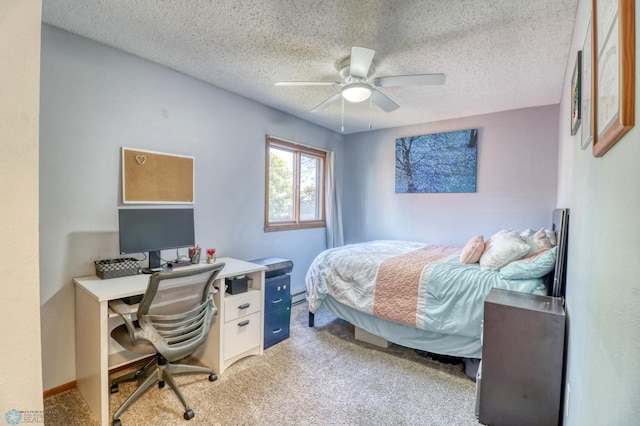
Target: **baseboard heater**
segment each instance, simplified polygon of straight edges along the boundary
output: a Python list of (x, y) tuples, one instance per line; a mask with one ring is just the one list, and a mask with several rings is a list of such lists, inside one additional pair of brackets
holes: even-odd
[(306, 294), (305, 296), (306, 290), (302, 290), (300, 291), (292, 294), (292, 306), (294, 306), (302, 303), (306, 301)]

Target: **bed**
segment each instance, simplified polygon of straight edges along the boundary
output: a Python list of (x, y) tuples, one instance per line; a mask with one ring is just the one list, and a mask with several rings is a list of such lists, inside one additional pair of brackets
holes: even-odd
[(453, 247), (406, 241), (381, 240), (355, 244), (325, 250), (315, 258), (306, 275), (306, 295), (309, 306), (309, 327), (314, 326), (314, 314), (317, 309), (325, 309), (359, 328), (393, 343), (434, 354), (477, 360), (481, 358), (482, 351), (481, 340), (484, 300), (493, 287), (517, 291), (560, 297), (564, 297), (564, 269), (568, 231), (568, 209), (556, 209), (553, 213), (553, 224), (547, 229), (517, 231), (504, 229), (486, 239), (482, 236), (475, 236), (463, 247)]

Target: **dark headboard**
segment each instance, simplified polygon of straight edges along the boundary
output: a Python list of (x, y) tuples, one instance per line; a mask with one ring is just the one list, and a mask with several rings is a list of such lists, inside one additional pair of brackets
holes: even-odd
[(556, 233), (557, 245), (557, 253), (555, 271), (554, 271), (551, 296), (565, 298), (566, 265), (568, 240), (569, 222), (569, 209), (555, 209), (553, 212), (553, 229)]

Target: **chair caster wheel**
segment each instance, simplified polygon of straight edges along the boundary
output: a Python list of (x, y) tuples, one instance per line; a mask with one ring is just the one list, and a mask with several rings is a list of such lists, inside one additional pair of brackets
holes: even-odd
[(213, 373), (209, 375), (209, 381), (216, 381), (218, 377), (217, 376), (215, 373)]
[(122, 426), (121, 420), (117, 419), (112, 422), (112, 426)]
[(165, 381), (159, 381), (158, 383), (158, 387), (160, 388), (164, 388), (165, 386)]
[(193, 418), (195, 415), (194, 411), (192, 409), (188, 409), (184, 414), (184, 418), (185, 420), (189, 420)]
[(114, 394), (119, 392), (118, 384), (112, 384), (110, 387), (110, 394)]

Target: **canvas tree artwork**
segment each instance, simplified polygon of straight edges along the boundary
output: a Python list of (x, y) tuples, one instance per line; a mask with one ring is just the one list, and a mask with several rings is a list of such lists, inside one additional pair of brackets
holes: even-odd
[(473, 129), (464, 130), (400, 138), (396, 139), (396, 179), (395, 183), (396, 193), (469, 193), (476, 192), (477, 158), (477, 147), (478, 129)]

